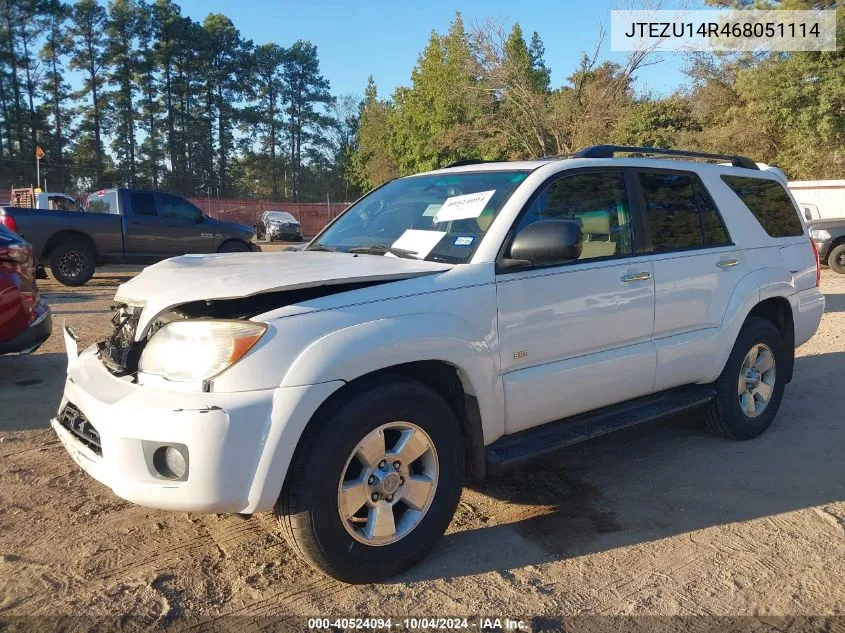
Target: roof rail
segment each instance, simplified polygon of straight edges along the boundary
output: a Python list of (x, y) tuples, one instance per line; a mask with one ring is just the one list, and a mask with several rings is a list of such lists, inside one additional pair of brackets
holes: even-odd
[(648, 147), (643, 147), (608, 145), (595, 145), (580, 150), (568, 156), (572, 158), (611, 158), (618, 153), (637, 153), (717, 160), (729, 162), (734, 166), (750, 169), (759, 170), (757, 164), (749, 158), (737, 155), (717, 154), (683, 150)]

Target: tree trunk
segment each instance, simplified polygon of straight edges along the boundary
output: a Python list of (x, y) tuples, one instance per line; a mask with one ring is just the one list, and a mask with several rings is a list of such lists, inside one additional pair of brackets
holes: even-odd
[[(12, 72), (12, 84), (14, 100), (14, 119), (17, 143), (21, 144), (23, 135), (22, 128), (22, 121), (20, 103), (20, 90), (17, 72), (17, 58), (15, 52), (14, 42), (15, 38), (14, 33), (14, 24), (11, 13), (12, 9), (8, 4), (5, 8), (5, 14), (7, 29), (7, 46), (10, 64)], [(14, 154), (14, 144), (10, 139), (10, 154)], [(15, 168), (16, 173), (20, 173), (19, 168)], [(22, 148), (19, 146), (18, 151)]]

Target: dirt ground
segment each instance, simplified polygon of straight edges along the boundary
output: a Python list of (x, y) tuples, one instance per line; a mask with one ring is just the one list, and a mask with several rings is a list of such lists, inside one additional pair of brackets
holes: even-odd
[[(479, 616), (533, 618), (532, 630), (557, 629), (565, 616), (751, 616), (739, 628), (774, 617), (781, 630), (809, 615), (845, 616), (845, 277), (822, 271), (827, 307), (819, 333), (798, 351), (794, 377), (773, 427), (758, 440), (742, 443), (710, 437), (690, 417), (633, 429), (571, 448), (545, 461), (466, 489), (451, 529), (428, 559), (405, 575), (381, 585), (349, 586), (324, 577), (298, 561), (276, 533), (273, 516), (203, 515), (152, 510), (126, 503), (81, 471), (62, 448), (47, 424), (60, 401), (66, 361), (60, 332), (66, 319), (88, 344), (107, 334), (110, 303), (117, 284), (131, 277), (136, 269), (115, 267), (100, 270), (90, 284), (73, 290), (48, 279), (40, 284), (54, 314), (54, 334), (38, 352), (30, 357), (0, 356), (0, 631), (18, 616), (53, 616), (41, 622), (69, 624), (75, 617), (120, 616), (114, 626), (157, 627), (198, 619), (242, 630), (294, 616)], [(19, 628), (36, 629), (36, 621), (20, 619)], [(844, 616), (834, 628), (845, 629)]]

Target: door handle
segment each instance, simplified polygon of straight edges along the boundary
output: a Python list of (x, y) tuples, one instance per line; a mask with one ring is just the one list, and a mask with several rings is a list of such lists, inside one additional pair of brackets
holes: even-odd
[(640, 272), (638, 273), (634, 273), (623, 275), (619, 280), (624, 283), (628, 283), (636, 281), (643, 281), (651, 279), (651, 274), (648, 272)]
[(723, 260), (717, 263), (717, 267), (724, 268), (728, 268), (733, 267), (738, 265), (739, 263), (737, 259), (726, 259), (728, 260)]

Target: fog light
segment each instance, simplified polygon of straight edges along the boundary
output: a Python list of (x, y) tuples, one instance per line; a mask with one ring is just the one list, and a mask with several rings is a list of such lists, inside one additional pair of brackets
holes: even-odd
[(162, 446), (155, 450), (153, 457), (153, 464), (157, 472), (164, 478), (177, 480), (184, 479), (188, 468), (186, 455), (178, 448), (171, 446)]

